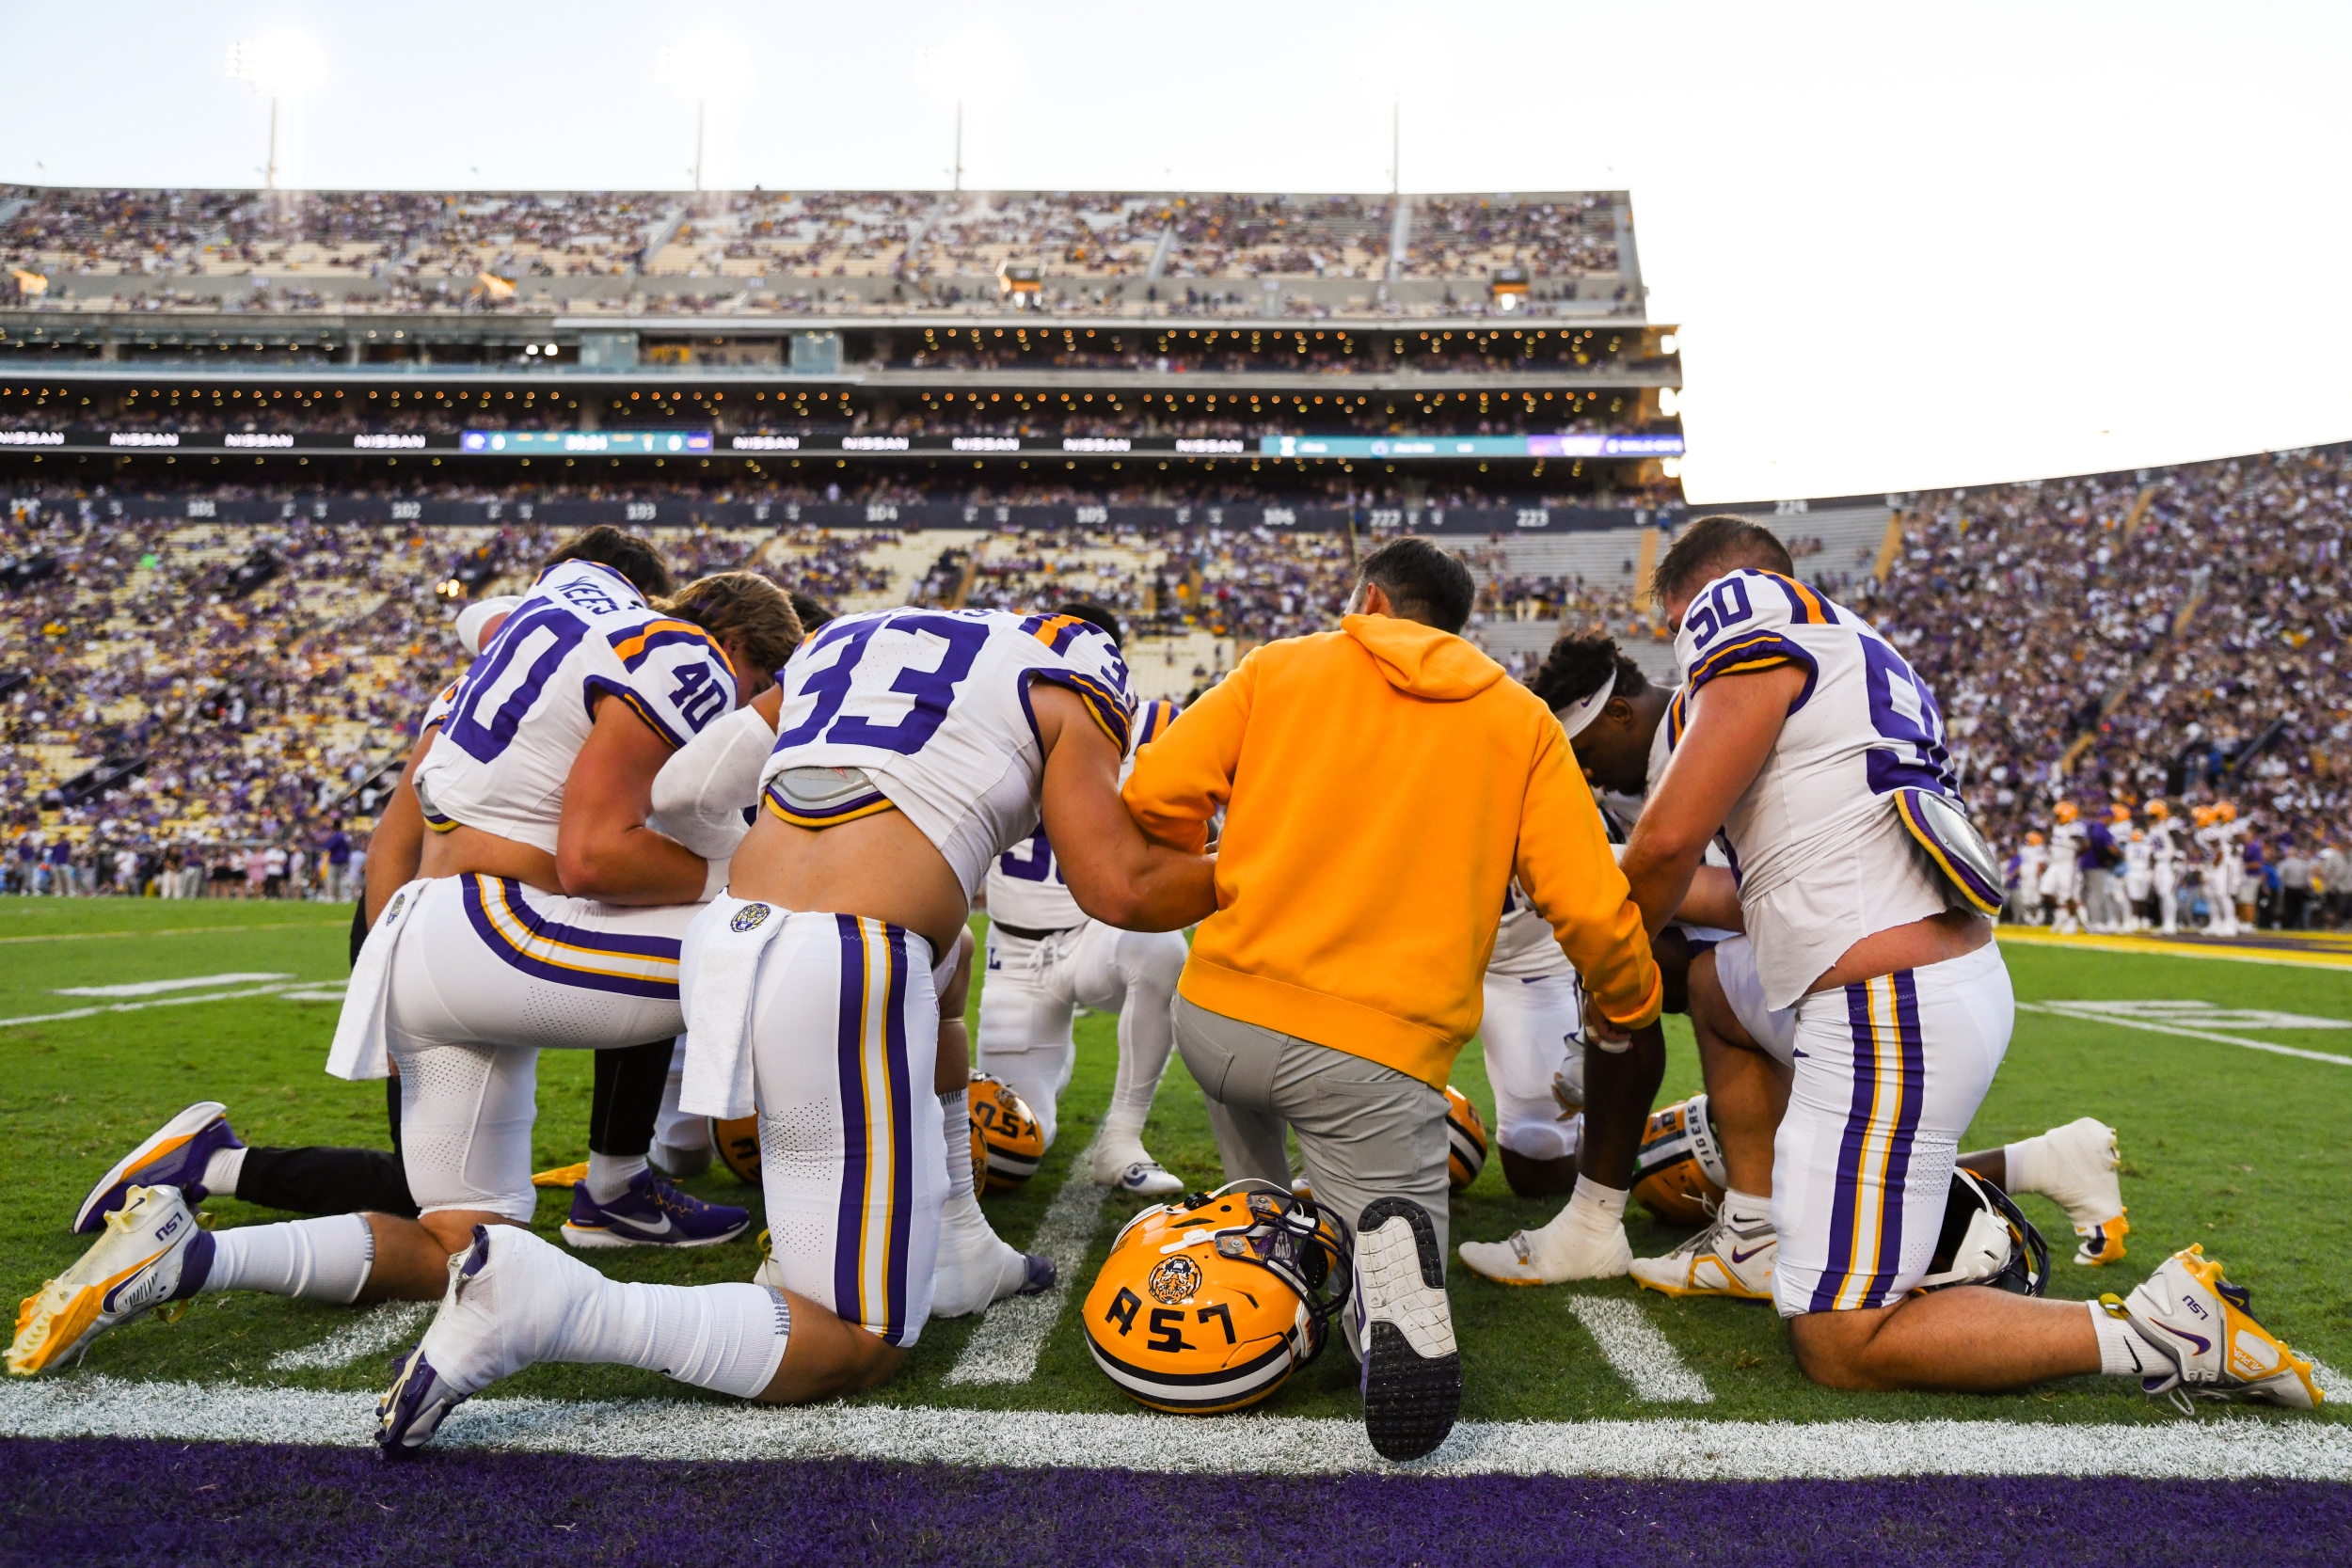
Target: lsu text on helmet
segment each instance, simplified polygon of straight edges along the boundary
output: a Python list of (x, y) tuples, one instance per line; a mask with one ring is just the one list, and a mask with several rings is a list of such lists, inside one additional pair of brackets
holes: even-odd
[(1033, 1177), (1046, 1150), (1041, 1126), (1021, 1096), (1001, 1080), (985, 1073), (974, 1073), (967, 1092), (973, 1141), (973, 1164), (981, 1193), (997, 1193), (1016, 1189)]
[(1727, 1175), (1704, 1093), (1661, 1109), (1649, 1117), (1637, 1156), (1631, 1195), (1661, 1219), (1692, 1226), (1705, 1225), (1720, 1206), (1727, 1185)]

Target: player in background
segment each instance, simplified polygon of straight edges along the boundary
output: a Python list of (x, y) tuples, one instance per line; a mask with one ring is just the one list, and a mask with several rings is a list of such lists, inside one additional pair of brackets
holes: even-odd
[(2045, 836), (2038, 831), (2028, 831), (2015, 857), (2015, 880), (2012, 903), (2015, 920), (2020, 924), (2036, 925), (2042, 923), (2044, 910), (2042, 889), (2050, 859)]
[(763, 720), (737, 720), (716, 762), (728, 785), (692, 780), (659, 804), (665, 821), (721, 821), (755, 797), (758, 819), (732, 855), (728, 894), (699, 915), (684, 960), (691, 1026), (685, 1110), (720, 1117), (758, 1113), (773, 1255), (758, 1284), (686, 1288), (613, 1282), (524, 1230), (483, 1226), (453, 1270), (440, 1312), (381, 1404), (378, 1441), (390, 1450), (422, 1444), (455, 1402), (540, 1360), (624, 1363), (763, 1402), (802, 1402), (873, 1386), (891, 1375), (930, 1315), (948, 1171), (946, 1134), (966, 1140), (963, 1083), (940, 1089), (936, 955), (954, 954), (989, 863), (1043, 822), (1067, 855), (1073, 895), (1090, 916), (1125, 929), (1179, 929), (1215, 909), (1214, 860), (1148, 845), (1116, 792), (1134, 707), (1122, 661), (1101, 629), (1072, 617), (909, 609), (841, 617), (803, 645), (784, 671), (772, 747), (754, 773), (756, 797), (735, 794), (734, 741), (757, 746)]
[(2177, 899), (2182, 856), (2179, 843), (2180, 826), (2167, 802), (2160, 798), (2150, 800), (2146, 809), (2149, 824), (2145, 831), (2150, 848), (2150, 883), (2157, 908), (2159, 934), (2171, 935), (2177, 932)]
[[(383, 1076), (389, 1054), (401, 1068), (404, 1170), (419, 1219), (374, 1212), (204, 1233), (175, 1186), (132, 1187), (84, 1259), (25, 1304), (8, 1367), (24, 1374), (54, 1364), (116, 1323), (199, 1292), (241, 1288), (342, 1303), (440, 1294), (450, 1256), (484, 1226), (525, 1226), (536, 1208), (530, 1177), (537, 1049), (634, 1047), (682, 1029), (675, 977), (679, 937), (724, 871), (645, 828), (652, 780), (673, 749), (765, 684), (798, 638), (788, 604), (772, 585), (746, 573), (703, 578), (658, 609), (622, 569), (581, 558), (549, 566), (462, 680), (413, 783), (428, 829), (420, 879), (394, 895), (370, 934), (340, 1019), (328, 1070), (349, 1078)], [(612, 1200), (577, 1188), (566, 1235), (578, 1245), (723, 1240), (739, 1228), (641, 1168)]]
[(2128, 805), (2118, 807), (2124, 814), (2118, 831), (2122, 857), (2121, 879), (2123, 905), (2122, 929), (2128, 931), (2147, 930), (2153, 924), (2148, 907), (2153, 898), (2153, 843), (2147, 832), (2130, 824)]
[(2210, 911), (2206, 928), (2208, 935), (2233, 937), (2240, 933), (2239, 893), (2246, 880), (2243, 853), (2238, 843), (2244, 832), (2233, 802), (2223, 800), (2207, 808), (2204, 821), (2195, 833), (2196, 840), (2212, 856), (2206, 879)]
[(1759, 523), (1721, 515), (1689, 523), (1657, 567), (1656, 588), (1690, 680), (1686, 724), (1625, 854), (1629, 880), (1655, 921), (1677, 905), (1709, 839), (1723, 832), (1740, 870), (1740, 898), (1765, 1008), (1792, 1010), (1791, 1092), (1776, 1133), (1770, 1215), (1778, 1241), (1772, 1291), (1806, 1375), (1832, 1387), (1994, 1391), (2096, 1371), (2139, 1378), (2150, 1394), (2182, 1389), (2312, 1407), (2320, 1400), (2310, 1367), (2252, 1320), (2243, 1293), (2194, 1247), (2174, 1255), (2123, 1302), (2062, 1304), (1967, 1284), (1918, 1294), (1946, 1216), (1958, 1144), (2006, 1050), (2015, 1004), (1983, 907), (1992, 901), (1988, 858), (1957, 810), (1934, 695), (1872, 626), (1795, 579), (1787, 548)]
[(2083, 890), (2082, 859), (2085, 848), (2087, 827), (2080, 819), (2078, 807), (2071, 800), (2060, 800), (2055, 804), (2048, 847), (2048, 863), (2042, 892), (2051, 910), (2051, 927), (2057, 934), (2075, 934), (2083, 928)]
[[(1173, 1049), (1173, 999), (1188, 949), (1181, 932), (1128, 932), (1088, 918), (1071, 895), (1062, 868), (1042, 827), (998, 857), (987, 874), (987, 983), (981, 990), (976, 1066), (1008, 1083), (1026, 1101), (1050, 1148), (1057, 1132), (1057, 1100), (1075, 1068), (1073, 1016), (1077, 1006), (1118, 1016), (1118, 1065), (1113, 1095), (1092, 1151), (1091, 1180), (1138, 1196), (1163, 1197), (1182, 1192), (1184, 1184), (1145, 1151), (1141, 1137), (1152, 1102)], [(1157, 737), (1176, 716), (1176, 705), (1159, 698), (1138, 707), (1121, 783), (1133, 768), (1132, 755)], [(1056, 610), (1099, 626), (1117, 647), (1122, 631), (1115, 615), (1098, 606), (1069, 602)]]

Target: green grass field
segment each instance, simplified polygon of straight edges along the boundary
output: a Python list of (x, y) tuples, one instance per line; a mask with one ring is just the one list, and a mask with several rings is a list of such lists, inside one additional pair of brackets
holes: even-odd
[[(82, 1249), (66, 1227), (87, 1185), (131, 1145), (192, 1100), (220, 1099), (247, 1143), (387, 1143), (381, 1085), (340, 1084), (320, 1071), (338, 1005), (295, 984), (343, 979), (348, 907), (312, 905), (0, 899), (0, 1020), (204, 991), (111, 999), (57, 995), (68, 989), (234, 974), (215, 990), (291, 988), (240, 998), (0, 1025), (0, 1168), (10, 1200), (0, 1212), (0, 1291), (28, 1294)], [(2074, 1266), (2071, 1230), (2055, 1206), (2022, 1200), (2052, 1243), (2055, 1294), (2076, 1299), (2129, 1288), (2171, 1249), (2200, 1241), (2253, 1291), (2258, 1315), (2298, 1348), (2338, 1367), (2352, 1367), (2352, 1223), (2339, 1201), (2352, 1187), (2352, 1070), (2344, 1066), (2024, 1010), (2006, 1064), (1967, 1146), (1997, 1145), (2089, 1113), (2120, 1128), (2132, 1229), (2129, 1259), (2106, 1271)], [(1470, 1277), (1455, 1260), (1451, 1276), (1471, 1419), (1580, 1419), (1697, 1414), (1695, 1407), (1645, 1405), (1612, 1370), (1570, 1310), (1569, 1291), (1632, 1300), (1713, 1392), (1709, 1418), (2011, 1418), (2118, 1421), (2170, 1418), (2121, 1385), (2087, 1377), (2007, 1398), (1836, 1394), (1805, 1384), (1769, 1307), (1669, 1300), (1622, 1282), (1511, 1291)], [(56, 1375), (358, 1389), (381, 1385), (380, 1360), (313, 1373), (272, 1371), (271, 1355), (317, 1341), (351, 1321), (348, 1310), (236, 1292), (201, 1298), (179, 1323), (139, 1323), (99, 1340), (82, 1369)], [(2020, 1000), (2192, 1000), (2352, 1021), (2352, 972), (2015, 945), (2006, 948)], [(1074, 1307), (1134, 1199), (1109, 1199), (1088, 1265), (1029, 1384), (993, 1388), (944, 1383), (977, 1320), (934, 1323), (878, 1402), (1110, 1412), (1135, 1409), (1093, 1367), (1082, 1344)], [(1026, 1190), (987, 1200), (999, 1233), (1018, 1243), (1033, 1230), (1107, 1100), (1114, 1064), (1112, 1020), (1090, 1016), (1079, 1024), (1080, 1058), (1057, 1148)], [(543, 1168), (584, 1158), (591, 1061), (584, 1052), (544, 1056), (535, 1158)], [(1163, 1086), (1146, 1141), (1168, 1166), (1200, 1186), (1220, 1180), (1202, 1101), (1179, 1060)], [(703, 1398), (646, 1371), (545, 1365), (500, 1391), (559, 1398)], [(598, 1252), (595, 1264), (621, 1277), (691, 1283), (747, 1277), (756, 1259), (748, 1242), (685, 1255)], [(1455, 1239), (1494, 1239), (1548, 1218), (1553, 1203), (1515, 1199), (1494, 1161), (1452, 1215)], [(1331, 1354), (1260, 1408), (1284, 1416), (1355, 1415), (1353, 1369)], [(2352, 1055), (2352, 1027), (2257, 1032), (2276, 1043)], [(1675, 1020), (1667, 1099), (1699, 1086), (1688, 1032)], [(1637, 1253), (1661, 1252), (1681, 1234), (1635, 1210), (1629, 1221)], [(721, 1172), (688, 1183), (699, 1195), (758, 1207), (758, 1195)], [(1479, 1050), (1462, 1054), (1454, 1080), (1490, 1115)], [(224, 1227), (275, 1217), (228, 1199), (208, 1205)], [(537, 1227), (552, 1240), (569, 1195), (544, 1192)]]

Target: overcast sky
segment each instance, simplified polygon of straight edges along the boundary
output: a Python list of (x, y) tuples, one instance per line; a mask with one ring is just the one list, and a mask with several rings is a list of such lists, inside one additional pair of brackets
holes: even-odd
[(951, 157), (952, 91), (921, 81), (916, 50), (941, 46), (966, 70), (967, 187), (1381, 191), (1390, 183), (1390, 98), (1401, 97), (1406, 188), (1464, 192), (1629, 188), (1653, 319), (1683, 324), (1692, 496), (1701, 500), (1904, 490), (2149, 465), (2352, 437), (2352, 208), (2344, 188), (2352, 138), (2352, 5), (1994, 4), (1957, 7), (1581, 4), (1040, 4), (997, 9), (912, 0), (886, 7), (411, 0), (397, 6), (1, 0), (0, 181), (119, 185), (258, 184), (268, 107), (222, 71), (231, 40), (294, 33), (316, 45), (325, 78), (287, 118), (283, 182), (341, 187), (685, 187), (693, 155), (694, 109), (655, 83), (662, 43), (715, 47), (711, 182), (778, 187), (945, 185)]

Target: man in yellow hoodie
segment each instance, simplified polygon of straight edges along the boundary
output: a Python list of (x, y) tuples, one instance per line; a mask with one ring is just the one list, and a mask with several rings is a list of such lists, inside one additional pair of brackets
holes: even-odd
[(1262, 645), (1139, 755), (1122, 796), (1148, 836), (1197, 851), (1214, 814), (1226, 811), (1216, 876), (1218, 911), (1201, 925), (1178, 988), (1176, 1044), (1206, 1094), (1227, 1176), (1287, 1181), (1282, 1128), (1295, 1131), (1318, 1203), (1355, 1227), (1356, 1279), (1347, 1336), (1362, 1360), (1368, 1435), (1386, 1457), (1416, 1458), (1442, 1441), (1458, 1410), (1460, 1377), (1445, 1292), (1447, 1157), (1444, 1087), (1454, 1056), (1481, 1022), (1482, 980), (1508, 885), (1515, 878), (1583, 977), (1597, 1013), (1622, 1029), (1645, 1025), (1659, 1014), (1661, 990), (1646, 931), (1560, 723), (1540, 701), (1460, 635), (1475, 592), (1462, 562), (1425, 540), (1403, 538), (1366, 557), (1342, 629)]

